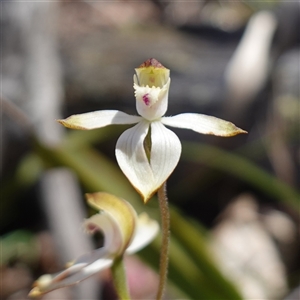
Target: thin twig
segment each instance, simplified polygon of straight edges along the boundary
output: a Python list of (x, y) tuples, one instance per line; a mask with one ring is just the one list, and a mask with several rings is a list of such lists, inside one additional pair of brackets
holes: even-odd
[(167, 279), (168, 265), (168, 260), (170, 236), (170, 216), (166, 191), (166, 182), (158, 189), (158, 197), (160, 209), (161, 216), (162, 236), (162, 244), (160, 256), (160, 279), (159, 286), (156, 299), (161, 300), (163, 296)]

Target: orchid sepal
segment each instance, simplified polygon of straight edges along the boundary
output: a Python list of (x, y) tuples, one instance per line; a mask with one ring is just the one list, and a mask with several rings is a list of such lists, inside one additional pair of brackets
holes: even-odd
[(190, 129), (199, 133), (209, 135), (213, 135), (217, 136), (228, 137), (234, 136), (240, 134), (246, 133), (248, 132), (240, 128), (239, 128), (232, 123), (212, 116), (202, 114), (190, 113), (183, 113), (170, 117), (162, 117), (161, 122), (165, 125), (178, 128), (186, 129)]
[(141, 120), (140, 116), (129, 115), (123, 112), (116, 110), (102, 110), (98, 111), (90, 112), (81, 114), (73, 115), (65, 119), (57, 120), (58, 122), (66, 127), (71, 129), (88, 130), (100, 128), (110, 125), (129, 124), (133, 124), (137, 123)]

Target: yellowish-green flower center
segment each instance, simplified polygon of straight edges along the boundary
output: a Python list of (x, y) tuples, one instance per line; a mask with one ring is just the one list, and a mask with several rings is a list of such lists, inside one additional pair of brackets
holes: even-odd
[(145, 86), (153, 87), (157, 87), (161, 88), (167, 83), (170, 73), (169, 69), (166, 68), (154, 58), (150, 58), (137, 68), (134, 70), (136, 70), (138, 82), (141, 87), (147, 87)]

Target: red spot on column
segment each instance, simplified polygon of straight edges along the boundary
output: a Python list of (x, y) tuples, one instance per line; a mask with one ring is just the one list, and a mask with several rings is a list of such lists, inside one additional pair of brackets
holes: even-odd
[(144, 95), (143, 96), (142, 98), (144, 102), (147, 106), (150, 104), (149, 93), (148, 93)]
[(98, 228), (95, 224), (89, 223), (87, 227), (88, 232), (93, 233), (98, 230)]

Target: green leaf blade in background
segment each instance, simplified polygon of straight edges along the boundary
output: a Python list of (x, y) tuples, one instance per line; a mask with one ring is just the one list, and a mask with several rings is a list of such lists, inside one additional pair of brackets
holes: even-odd
[(187, 161), (204, 164), (210, 167), (230, 174), (246, 182), (252, 186), (263, 192), (268, 196), (280, 201), (285, 204), (290, 206), (298, 210), (300, 203), (300, 195), (298, 191), (281, 181), (246, 158), (243, 157), (218, 148), (213, 146), (205, 145), (199, 143), (185, 142), (183, 146), (182, 158)]

